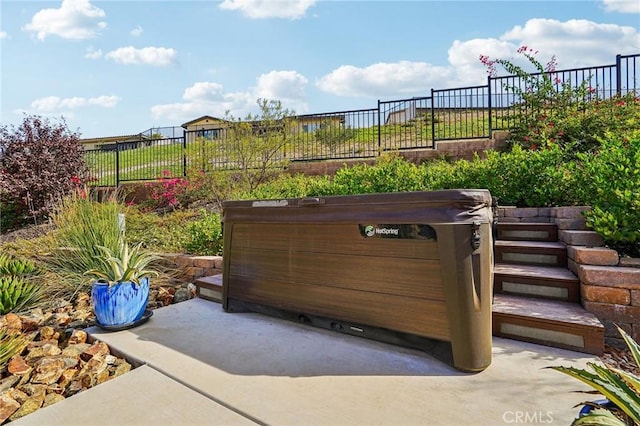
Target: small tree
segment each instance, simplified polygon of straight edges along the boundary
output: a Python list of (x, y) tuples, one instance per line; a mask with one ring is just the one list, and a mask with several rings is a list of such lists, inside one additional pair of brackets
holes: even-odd
[(47, 217), (58, 200), (85, 182), (89, 175), (84, 159), (84, 151), (79, 142), (79, 134), (69, 130), (64, 119), (54, 122), (36, 115), (25, 115), (22, 123), (19, 127), (0, 125), (0, 154), (1, 158), (0, 177), (0, 204), (14, 206), (17, 211), (28, 212), (35, 218)]
[(223, 157), (221, 163), (226, 163), (228, 169), (236, 171), (239, 182), (246, 190), (251, 191), (274, 175), (281, 171), (289, 163), (286, 155), (286, 148), (293, 140), (295, 122), (293, 112), (283, 108), (280, 101), (258, 99), (257, 103), (260, 109), (260, 115), (249, 115), (243, 120), (239, 120), (228, 112), (224, 117), (229, 123), (226, 137), (220, 143), (219, 155)]

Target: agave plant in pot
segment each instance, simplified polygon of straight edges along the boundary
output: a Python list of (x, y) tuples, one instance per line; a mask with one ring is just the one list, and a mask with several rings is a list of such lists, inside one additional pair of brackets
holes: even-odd
[(122, 238), (119, 244), (119, 248), (115, 252), (104, 246), (97, 246), (101, 254), (97, 259), (100, 266), (84, 273), (93, 278), (91, 297), (97, 322), (99, 326), (106, 328), (111, 327), (115, 328), (122, 327), (134, 326), (142, 319), (145, 312), (149, 294), (149, 278), (158, 274), (151, 266), (159, 257), (147, 251), (139, 244), (131, 248)]

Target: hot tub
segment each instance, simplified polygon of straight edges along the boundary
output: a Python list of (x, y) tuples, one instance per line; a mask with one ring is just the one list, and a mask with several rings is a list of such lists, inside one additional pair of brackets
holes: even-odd
[(418, 347), (429, 339), (450, 342), (454, 367), (464, 371), (481, 371), (491, 364), (491, 313), (493, 258), (492, 227), (493, 223), (492, 198), (488, 190), (448, 190), (438, 191), (270, 200), (234, 201), (223, 203), (224, 238), (223, 305), (226, 312), (253, 311), (276, 315), (351, 334)]

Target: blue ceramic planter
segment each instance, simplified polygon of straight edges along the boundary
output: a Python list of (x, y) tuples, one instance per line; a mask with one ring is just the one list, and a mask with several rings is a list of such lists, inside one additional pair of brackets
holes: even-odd
[(139, 286), (131, 282), (116, 283), (110, 287), (107, 283), (103, 283), (97, 282), (93, 284), (91, 296), (95, 314), (97, 321), (100, 325), (110, 326), (127, 324), (135, 322), (141, 319), (144, 313), (148, 301), (149, 291), (149, 278), (142, 278)]

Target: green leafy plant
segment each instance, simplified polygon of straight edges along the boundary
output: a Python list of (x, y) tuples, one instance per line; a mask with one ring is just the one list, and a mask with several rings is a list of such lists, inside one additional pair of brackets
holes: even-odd
[(0, 370), (2, 370), (8, 361), (15, 355), (21, 353), (27, 343), (27, 341), (22, 334), (12, 334), (5, 328), (0, 328)]
[(4, 254), (0, 255), (0, 276), (15, 276), (19, 277), (31, 275), (38, 275), (39, 272), (35, 264), (29, 260), (21, 259), (14, 258)]
[(117, 200), (119, 195), (115, 194), (100, 202), (89, 197), (84, 198), (76, 194), (64, 199), (53, 216), (53, 222), (56, 228), (55, 237), (57, 248), (42, 259), (54, 270), (61, 275), (70, 286), (88, 284), (84, 272), (102, 266), (99, 260), (104, 254), (97, 248), (102, 245), (115, 253), (119, 250), (123, 232), (118, 219), (120, 213), (125, 213), (125, 207)]
[(121, 238), (118, 250), (114, 251), (107, 247), (97, 245), (97, 249), (101, 252), (101, 256), (97, 256), (99, 267), (85, 271), (85, 275), (89, 276), (99, 281), (109, 283), (110, 286), (119, 282), (132, 282), (140, 286), (140, 279), (149, 276), (157, 276), (158, 272), (151, 267), (153, 262), (160, 260), (159, 257), (147, 251), (143, 248), (141, 243), (132, 248)]
[(188, 231), (192, 239), (185, 247), (190, 253), (202, 255), (221, 255), (223, 246), (222, 235), (222, 228), (219, 214), (209, 212), (202, 210), (200, 219), (188, 225)]
[(4, 315), (10, 312), (20, 312), (37, 303), (41, 296), (40, 288), (36, 283), (27, 281), (23, 278), (14, 276), (0, 276), (0, 315)]
[(33, 262), (26, 260), (11, 257), (4, 254), (0, 256), (0, 316), (12, 312), (20, 312), (29, 308), (36, 304), (42, 297), (41, 286), (31, 279), (40, 273)]
[[(586, 363), (592, 371), (570, 367), (555, 366), (549, 367), (582, 381), (600, 393), (615, 405), (618, 409), (599, 406), (586, 415), (578, 418), (571, 424), (575, 426), (590, 425), (613, 425), (626, 426), (632, 424), (640, 424), (640, 377), (628, 372), (608, 366), (603, 366), (593, 363)], [(629, 349), (637, 366), (640, 367), (640, 346), (621, 328), (617, 327)], [(623, 412), (624, 416), (616, 416), (617, 409)]]

